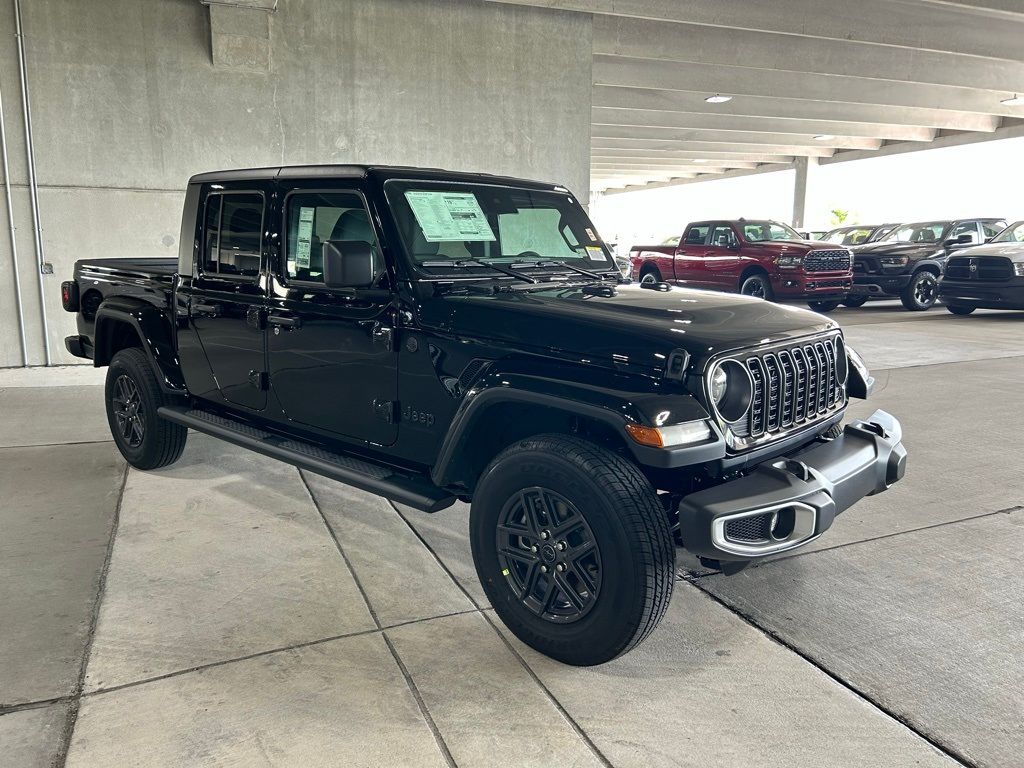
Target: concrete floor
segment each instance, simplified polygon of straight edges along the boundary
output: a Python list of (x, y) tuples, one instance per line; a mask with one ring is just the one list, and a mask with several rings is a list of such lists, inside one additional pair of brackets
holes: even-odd
[(179, 766), (203, 765), (482, 766), (857, 766), (1024, 765), (1024, 613), (1019, 596), (1024, 588), (1024, 485), (1020, 457), (1023, 446), (1024, 314), (909, 314), (888, 303), (835, 313), (879, 377), (875, 398), (850, 409), (857, 416), (885, 407), (902, 419), (911, 462), (904, 483), (845, 512), (829, 533), (801, 552), (725, 578), (682, 556), (676, 594), (661, 628), (635, 652), (602, 667), (575, 670), (536, 654), (507, 633), (489, 608), (473, 573), (466, 536), (468, 510), (463, 504), (430, 517), (195, 434), (178, 464), (156, 473), (127, 470), (106, 434), (100, 388), (79, 372), (64, 386), (0, 371), (0, 765)]

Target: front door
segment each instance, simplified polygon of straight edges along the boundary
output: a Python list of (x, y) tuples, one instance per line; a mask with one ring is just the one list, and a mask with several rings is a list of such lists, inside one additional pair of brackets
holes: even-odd
[[(283, 238), (268, 308), (268, 352), (271, 389), (286, 420), (336, 435), (382, 445), (392, 444), (398, 435), (397, 390), (397, 352), (394, 334), (394, 310), (389, 278), (363, 197), (354, 189), (341, 185), (324, 188), (290, 183), (278, 190), (283, 197)], [(322, 244), (327, 241), (361, 241), (372, 245), (377, 279), (372, 288), (331, 290), (324, 286)]]
[(204, 218), (202, 250), (194, 274), (183, 286), (182, 292), (188, 296), (189, 318), (199, 338), (221, 396), (229, 403), (260, 411), (267, 404), (265, 338), (262, 316), (266, 299), (266, 283), (262, 267), (264, 261), (263, 224), (267, 217), (268, 189), (248, 185), (243, 189), (227, 189), (209, 192), (201, 203)]
[(706, 251), (706, 264), (711, 280), (712, 285), (720, 290), (736, 290), (743, 265), (737, 239), (731, 225), (723, 222), (717, 224), (713, 227)]

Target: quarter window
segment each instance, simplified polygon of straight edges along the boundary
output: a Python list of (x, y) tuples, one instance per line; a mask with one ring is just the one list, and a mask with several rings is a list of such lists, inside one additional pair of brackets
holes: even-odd
[(323, 256), (323, 244), (328, 241), (360, 241), (370, 244), (374, 254), (375, 271), (378, 275), (384, 271), (380, 262), (379, 251), (367, 211), (360, 196), (351, 192), (305, 192), (289, 195), (287, 205), (287, 232), (286, 259), (287, 277), (294, 281), (324, 283)]
[(203, 269), (205, 273), (229, 276), (254, 277), (260, 273), (263, 208), (263, 196), (257, 193), (208, 195), (206, 206), (206, 239), (203, 261)]

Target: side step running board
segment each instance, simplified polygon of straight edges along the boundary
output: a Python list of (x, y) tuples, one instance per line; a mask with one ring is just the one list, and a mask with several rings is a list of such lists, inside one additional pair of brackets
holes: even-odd
[(432, 484), (429, 480), (341, 454), (331, 452), (307, 442), (282, 437), (241, 422), (206, 411), (182, 406), (162, 406), (157, 410), (160, 417), (298, 467), (426, 512), (435, 512), (454, 504), (456, 498)]

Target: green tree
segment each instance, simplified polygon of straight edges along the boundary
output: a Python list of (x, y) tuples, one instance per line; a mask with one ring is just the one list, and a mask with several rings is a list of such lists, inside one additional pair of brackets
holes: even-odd
[(832, 222), (833, 226), (842, 226), (849, 216), (849, 211), (841, 209), (832, 209), (830, 212), (832, 216)]

